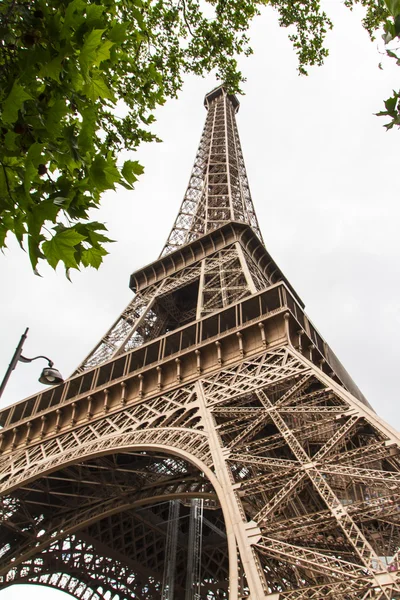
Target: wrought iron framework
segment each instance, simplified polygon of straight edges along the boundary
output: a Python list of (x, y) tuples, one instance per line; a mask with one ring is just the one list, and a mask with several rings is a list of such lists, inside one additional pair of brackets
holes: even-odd
[(67, 382), (0, 411), (0, 486), (1, 502), (0, 587), (20, 582), (40, 583), (61, 589), (82, 600), (207, 600), (248, 598), (252, 600), (400, 599), (400, 436), (379, 419), (304, 312), (304, 306), (263, 245), (252, 204), (235, 121), (238, 101), (221, 87), (206, 96), (207, 120), (183, 205), (159, 260), (131, 276), (134, 299), (103, 339)]

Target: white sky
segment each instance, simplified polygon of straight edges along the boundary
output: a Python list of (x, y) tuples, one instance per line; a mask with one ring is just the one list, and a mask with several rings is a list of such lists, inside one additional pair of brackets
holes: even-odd
[[(360, 10), (350, 14), (338, 1), (325, 1), (325, 7), (335, 22), (335, 30), (327, 36), (330, 55), (324, 67), (312, 69), (308, 78), (296, 75), (296, 59), (285, 31), (279, 28), (273, 12), (268, 7), (250, 31), (255, 54), (241, 64), (248, 79), (237, 120), (252, 194), (266, 246), (306, 304), (308, 314), (380, 416), (399, 429), (400, 415), (398, 400), (400, 316), (399, 239), (400, 208), (398, 187), (400, 131), (386, 132), (382, 126), (385, 121), (372, 115), (382, 109), (383, 102), (398, 85), (398, 67), (384, 61), (384, 71), (377, 69), (383, 58), (360, 25)], [(106, 331), (132, 297), (128, 285), (130, 272), (157, 258), (179, 208), (186, 187), (205, 118), (203, 96), (217, 84), (212, 76), (205, 79), (188, 78), (181, 96), (157, 111), (156, 129), (164, 143), (144, 146), (134, 157), (144, 163), (146, 171), (133, 193), (123, 190), (107, 195), (95, 219), (107, 222), (111, 238), (117, 240), (100, 271), (73, 272), (73, 284), (67, 281), (62, 272), (41, 266), (42, 278), (32, 275), (27, 257), (10, 240), (9, 251), (0, 256), (1, 295), (0, 300), (0, 377), (4, 373), (25, 326), (31, 327), (24, 351), (25, 356), (48, 355), (66, 378)], [(0, 404), (5, 406), (39, 390), (42, 386), (36, 381), (44, 364), (18, 364)], [(59, 592), (36, 587), (15, 586), (0, 593), (2, 600), (21, 600), (28, 592), (32, 600), (55, 600)]]

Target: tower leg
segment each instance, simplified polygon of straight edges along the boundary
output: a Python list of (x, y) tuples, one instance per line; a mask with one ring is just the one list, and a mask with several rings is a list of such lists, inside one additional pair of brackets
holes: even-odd
[(229, 553), (229, 600), (236, 600), (239, 596), (239, 572), (237, 559), (233, 560), (239, 552), (250, 592), (249, 600), (261, 600), (266, 597), (267, 589), (258, 558), (252, 548), (252, 544), (258, 542), (261, 537), (261, 532), (255, 523), (248, 523), (234, 489), (234, 482), (227, 466), (222, 445), (218, 434), (213, 416), (207, 406), (206, 399), (201, 382), (196, 383), (200, 408), (209, 438), (210, 448), (216, 476), (220, 483), (223, 491), (226, 503), (226, 509), (224, 513), (229, 515), (225, 522)]

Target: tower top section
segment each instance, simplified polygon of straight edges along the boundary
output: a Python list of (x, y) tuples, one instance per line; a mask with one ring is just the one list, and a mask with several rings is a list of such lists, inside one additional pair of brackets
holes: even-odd
[(212, 102), (218, 97), (223, 96), (227, 98), (231, 103), (234, 109), (235, 113), (237, 113), (240, 107), (240, 103), (236, 95), (232, 94), (228, 94), (224, 85), (220, 85), (212, 90), (205, 96), (204, 101), (204, 105), (207, 110)]
[(239, 102), (236, 96), (228, 93), (224, 85), (220, 85), (205, 96), (204, 103), (207, 110), (206, 120), (187, 189), (178, 215), (161, 255), (166, 255), (210, 232), (221, 227), (230, 222), (240, 222), (250, 226), (262, 243), (262, 238), (251, 197), (235, 116), (239, 108)]

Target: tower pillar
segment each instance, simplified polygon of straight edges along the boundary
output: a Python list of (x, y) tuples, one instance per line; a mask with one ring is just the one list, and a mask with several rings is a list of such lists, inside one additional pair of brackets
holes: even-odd
[(217, 432), (215, 421), (207, 406), (207, 400), (202, 385), (198, 381), (197, 386), (197, 393), (200, 401), (201, 411), (209, 438), (210, 450), (213, 461), (216, 476), (220, 483), (226, 502), (229, 521), (225, 523), (230, 551), (229, 574), (229, 600), (234, 600), (241, 597), (239, 586), (239, 573), (237, 559), (238, 555), (242, 564), (249, 589), (251, 600), (263, 599), (267, 591), (262, 575), (262, 571), (251, 545), (261, 540), (261, 532), (258, 528), (256, 523), (247, 521), (235, 491), (235, 483), (226, 464), (226, 457), (230, 454), (223, 447)]

